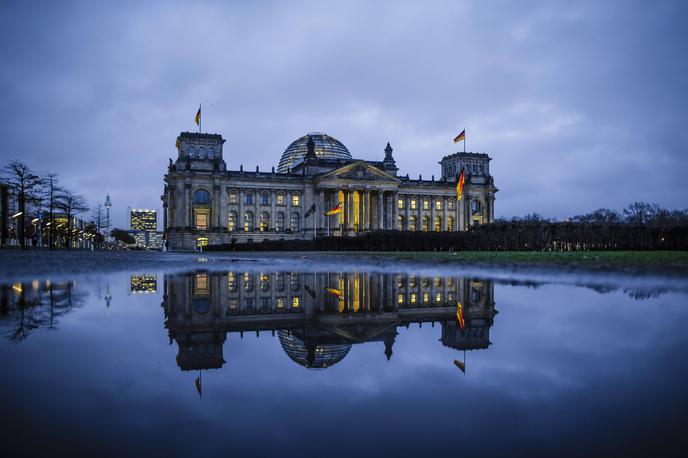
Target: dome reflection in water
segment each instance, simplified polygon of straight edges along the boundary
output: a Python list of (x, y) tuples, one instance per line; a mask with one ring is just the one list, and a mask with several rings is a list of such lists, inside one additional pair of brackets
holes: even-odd
[[(403, 274), (347, 273), (249, 272), (212, 272), (201, 271), (182, 275), (167, 275), (164, 279), (165, 295), (163, 305), (170, 339), (178, 344), (177, 363), (182, 370), (221, 368), (225, 362), (223, 348), (228, 333), (263, 332), (277, 333), (282, 349), (291, 360), (309, 369), (324, 369), (341, 362), (355, 345), (370, 342), (383, 342), (386, 361), (392, 357), (398, 327), (427, 323), (432, 326), (439, 325), (438, 334), (442, 345), (459, 351), (485, 349), (490, 345), (489, 334), (495, 314), (492, 283), (453, 276), (426, 277)], [(462, 329), (457, 320), (457, 304), (462, 303), (464, 325)]]

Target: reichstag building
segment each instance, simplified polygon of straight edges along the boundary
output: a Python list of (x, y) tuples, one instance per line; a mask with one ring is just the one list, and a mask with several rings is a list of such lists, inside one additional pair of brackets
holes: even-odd
[[(480, 153), (457, 153), (443, 157), (440, 162), (442, 175), (437, 179), (416, 179), (399, 175), (392, 147), (387, 143), (382, 161), (354, 159), (346, 147), (336, 139), (324, 133), (311, 133), (292, 142), (283, 153), (277, 168), (267, 171), (238, 169), (229, 171), (223, 158), (224, 139), (218, 134), (182, 132), (176, 140), (177, 155), (176, 162), (171, 159), (164, 179), (163, 208), (163, 226), (171, 249), (193, 249), (201, 245), (251, 242), (286, 239), (308, 239), (326, 235), (346, 237), (377, 230), (434, 231), (462, 231), (473, 225), (494, 221), (494, 196), (497, 191), (489, 170), (491, 157)], [(456, 187), (459, 174), (463, 168), (465, 179), (462, 198), (457, 201)]]

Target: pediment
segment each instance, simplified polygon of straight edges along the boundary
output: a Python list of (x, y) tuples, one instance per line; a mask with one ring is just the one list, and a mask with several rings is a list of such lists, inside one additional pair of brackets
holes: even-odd
[(333, 179), (337, 180), (358, 181), (383, 182), (400, 182), (397, 178), (363, 161), (359, 161), (331, 171), (323, 175), (321, 178), (327, 180)]

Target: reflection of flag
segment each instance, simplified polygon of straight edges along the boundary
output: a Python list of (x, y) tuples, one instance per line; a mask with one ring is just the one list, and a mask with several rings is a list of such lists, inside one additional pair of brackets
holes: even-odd
[(326, 214), (328, 216), (329, 216), (340, 213), (342, 212), (341, 203), (338, 203), (335, 207), (329, 210)]
[(336, 289), (331, 288), (327, 288), (327, 291), (332, 294), (336, 296), (337, 296), (338, 299), (342, 299), (343, 295), (343, 291)]
[(201, 116), (201, 108), (199, 105), (199, 108), (195, 117), (195, 123), (200, 126)]
[(200, 397), (202, 397), (202, 389), (200, 372), (199, 370), (199, 375), (195, 380), (195, 385), (198, 392)]
[(313, 204), (307, 211), (304, 216), (304, 218), (308, 218), (311, 215), (316, 211), (316, 207), (314, 202)]
[(460, 200), (462, 196), (462, 193), (464, 185), (464, 170), (462, 169), (457, 182), (456, 188), (457, 196), (457, 200)]
[(305, 290), (306, 290), (313, 300), (315, 300), (316, 294), (314, 290), (307, 285), (304, 285)]
[(454, 360), (454, 364), (464, 373), (465, 373), (465, 363), (461, 362), (457, 360)]
[(461, 303), (457, 303), (457, 310), (456, 314), (458, 323), (461, 330), (465, 329), (464, 328), (465, 323), (463, 315), (462, 307)]
[(454, 138), (454, 143), (457, 143), (462, 140), (465, 140), (465, 128), (459, 135)]

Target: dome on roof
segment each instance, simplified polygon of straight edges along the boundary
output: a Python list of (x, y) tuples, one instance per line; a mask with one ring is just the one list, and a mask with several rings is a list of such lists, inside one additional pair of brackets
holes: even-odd
[(279, 339), (285, 353), (294, 361), (300, 365), (310, 369), (324, 369), (333, 365), (342, 360), (348, 353), (353, 345), (350, 344), (322, 344), (316, 345), (311, 349), (312, 353), (309, 358), (309, 349), (304, 341), (292, 334), (281, 329), (278, 333)]
[(318, 158), (331, 159), (351, 159), (352, 157), (347, 148), (337, 139), (326, 134), (318, 132), (314, 132), (303, 136), (291, 143), (284, 152), (280, 160), (278, 167), (278, 172), (285, 173), (303, 160), (307, 152), (307, 143), (309, 135), (312, 138), (315, 145), (315, 153)]

